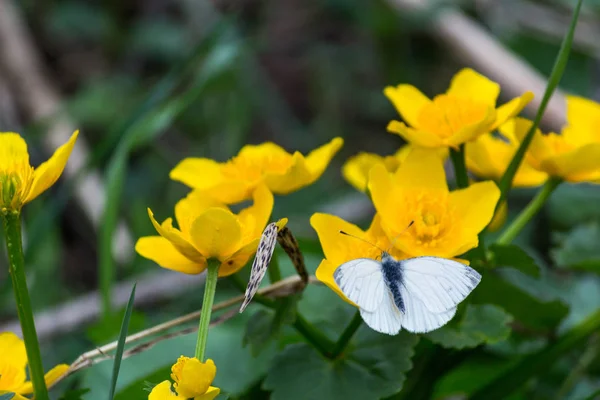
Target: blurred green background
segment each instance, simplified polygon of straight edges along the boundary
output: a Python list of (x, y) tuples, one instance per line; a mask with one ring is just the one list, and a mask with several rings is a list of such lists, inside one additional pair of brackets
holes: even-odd
[[(49, 127), (66, 114), (91, 151), (84, 167), (25, 208), (27, 272), (35, 309), (41, 313), (95, 291), (100, 295), (80, 310), (52, 316), (43, 322), (53, 328), (42, 339), (45, 366), (74, 360), (81, 353), (116, 338), (124, 301), (107, 308), (120, 281), (126, 293), (135, 279), (143, 284), (161, 268), (133, 253), (133, 242), (115, 261), (110, 252), (117, 221), (125, 223), (132, 240), (154, 232), (145, 210), (150, 206), (160, 220), (172, 215), (173, 206), (189, 189), (168, 179), (168, 172), (184, 157), (210, 157), (222, 162), (235, 155), (243, 145), (273, 141), (289, 150), (309, 151), (339, 135), (346, 143), (318, 183), (286, 197), (276, 197), (273, 219), (289, 217), (291, 230), (300, 238), (310, 273), (314, 272), (323, 254), (308, 221), (312, 212), (332, 212), (366, 228), (373, 212), (366, 196), (353, 190), (341, 177), (340, 167), (348, 157), (361, 151), (392, 155), (403, 141), (385, 132), (386, 123), (397, 114), (382, 93), (384, 86), (410, 82), (430, 96), (445, 90), (452, 75), (470, 62), (430, 33), (430, 23), (444, 7), (459, 7), (519, 57), (547, 76), (568, 23), (573, 0), (439, 1), (431, 10), (410, 12), (392, 7), (393, 1), (323, 0), (308, 2), (301, 0), (150, 0), (142, 1), (24, 0), (13, 4), (39, 59), (39, 68), (61, 97), (56, 114), (37, 119), (25, 94), (15, 89), (13, 72), (0, 60), (0, 130), (21, 132), (29, 143), (33, 166), (45, 160), (53, 149), (44, 146)], [(556, 328), (563, 331), (595, 310), (600, 301), (600, 188), (587, 185), (563, 185), (518, 241), (543, 269), (540, 281), (514, 274), (510, 280), (535, 302), (555, 305), (542, 336), (517, 327), (509, 339), (475, 355), (524, 354), (542, 346)], [(257, 359), (243, 342), (245, 326), (259, 306), (254, 306), (211, 331), (208, 354), (218, 363), (217, 384), (233, 398), (269, 398), (260, 384), (279, 346), (295, 340), (296, 332), (285, 330), (281, 340), (265, 344)], [(600, 1), (586, 1), (579, 30), (561, 89), (598, 100), (600, 96)], [(180, 354), (193, 354), (194, 334), (164, 341), (145, 353), (124, 360), (120, 377), (121, 399), (147, 398), (144, 381), (155, 384), (168, 377), (168, 368)], [(582, 353), (570, 354), (527, 387), (520, 398), (594, 398), (600, 389), (600, 363), (595, 342), (592, 360), (575, 380), (566, 381)], [(199, 284), (165, 286), (136, 305), (130, 333), (198, 309), (203, 293)], [(444, 397), (467, 375), (468, 381), (485, 379), (485, 362), (467, 358), (449, 369), (411, 372), (404, 398)], [(299, 304), (306, 317), (336, 337), (350, 319), (353, 310), (326, 288), (310, 287)], [(112, 362), (106, 362), (79, 373), (61, 384), (61, 389), (92, 388), (83, 399), (105, 398)], [(97, 225), (73, 195), (91, 170), (99, 172), (106, 189), (96, 208), (102, 212)], [(14, 326), (15, 310), (4, 254), (0, 259), (0, 329)], [(511, 217), (532, 197), (533, 190), (515, 190), (510, 199)], [(239, 293), (224, 280), (218, 287), (217, 301)], [(87, 324), (71, 327), (69, 320), (83, 313)], [(280, 257), (285, 274), (293, 274), (293, 268)]]

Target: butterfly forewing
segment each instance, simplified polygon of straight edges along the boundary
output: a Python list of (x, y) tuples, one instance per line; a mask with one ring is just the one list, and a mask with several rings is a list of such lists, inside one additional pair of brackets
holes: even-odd
[(252, 266), (249, 282), (245, 292), (245, 296), (244, 301), (240, 308), (240, 313), (244, 311), (244, 310), (250, 302), (257, 291), (265, 274), (275, 248), (278, 229), (276, 223), (270, 223), (263, 232)]
[(369, 312), (373, 312), (377, 310), (384, 298), (384, 293), (388, 291), (385, 285), (381, 267), (381, 263), (375, 260), (366, 258), (361, 258), (346, 262), (338, 267), (334, 273), (334, 279), (337, 285), (347, 298), (356, 304), (362, 309)]
[(412, 295), (405, 287), (401, 285), (401, 295), (402, 295), (405, 308), (405, 312), (402, 319), (402, 327), (411, 332), (416, 333), (424, 333), (432, 331), (441, 327), (450, 321), (454, 316), (456, 312), (456, 307), (440, 313), (435, 313), (427, 309), (419, 297)]
[(468, 296), (481, 280), (481, 275), (470, 267), (456, 261), (435, 257), (418, 257), (401, 261), (402, 271), (402, 284), (406, 290), (406, 296), (414, 296), (422, 302), (426, 309), (434, 313), (442, 313), (453, 309)]

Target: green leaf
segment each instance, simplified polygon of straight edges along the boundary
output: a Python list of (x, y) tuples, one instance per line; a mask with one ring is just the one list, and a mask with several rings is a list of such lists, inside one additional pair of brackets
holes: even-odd
[(520, 324), (533, 330), (546, 331), (554, 329), (568, 314), (569, 308), (562, 302), (558, 300), (546, 301), (540, 299), (507, 281), (497, 273), (487, 273), (483, 277), (480, 283), (470, 296), (471, 303), (476, 304), (493, 304), (498, 305), (520, 322)]
[(393, 395), (401, 390), (405, 380), (405, 373), (412, 368), (411, 360), (418, 337), (404, 331), (395, 336), (384, 336), (364, 327), (358, 332), (352, 349), (333, 360), (327, 359), (306, 343), (291, 344), (275, 357), (263, 386), (267, 390), (272, 390), (271, 400), (294, 400), (317, 399), (339, 400), (348, 399), (374, 400)]
[(1, 395), (0, 396), (0, 400), (8, 400), (12, 399), (15, 395), (15, 393), (6, 393)]
[(527, 254), (523, 249), (515, 245), (510, 244), (506, 245), (494, 244), (489, 247), (492, 264), (497, 267), (512, 267), (528, 275), (535, 277), (539, 277), (540, 273), (539, 269), (532, 257)]
[(593, 222), (588, 224), (578, 226), (568, 233), (564, 234), (556, 235), (560, 242), (558, 246), (551, 251), (551, 256), (555, 263), (560, 267), (576, 269), (588, 270), (593, 272), (600, 273), (600, 249), (598, 245), (600, 242), (600, 224)]
[(69, 390), (61, 396), (59, 400), (83, 400), (83, 395), (91, 391), (89, 390), (91, 389), (83, 388), (81, 389)]
[(296, 318), (296, 308), (299, 295), (287, 297), (279, 300), (277, 308), (275, 312), (264, 309), (259, 310), (249, 319), (243, 341), (244, 346), (249, 346), (252, 355), (256, 356), (268, 346), (272, 340), (277, 338), (283, 326), (287, 324), (293, 324)]
[(108, 399), (112, 400), (114, 399), (115, 391), (122, 359), (130, 320), (133, 308), (136, 288), (136, 284), (134, 284), (130, 295), (126, 309), (121, 326), (121, 330), (118, 341), (115, 355)]
[(512, 320), (512, 316), (508, 314), (501, 308), (490, 304), (482, 305), (474, 305), (468, 304), (463, 317), (460, 321), (454, 321), (439, 329), (424, 335), (429, 339), (443, 347), (460, 349), (476, 347), (481, 344), (488, 343), (495, 343), (506, 339), (510, 334), (511, 330), (508, 325)]

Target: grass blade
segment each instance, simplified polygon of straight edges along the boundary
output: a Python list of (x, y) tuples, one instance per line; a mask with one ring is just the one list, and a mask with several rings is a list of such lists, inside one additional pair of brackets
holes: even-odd
[(553, 93), (561, 79), (565, 69), (569, 56), (573, 40), (574, 34), (583, 0), (579, 0), (574, 10), (568, 31), (563, 40), (552, 70), (545, 92), (532, 125), (530, 129), (523, 140), (501, 179), (499, 183), (499, 187), (501, 191), (501, 196), (497, 207), (504, 202), (512, 185), (513, 179), (532, 140), (535, 132), (539, 125), (548, 103)]
[(135, 298), (136, 284), (134, 284), (129, 298), (123, 319), (120, 332), (114, 360), (112, 377), (111, 378), (110, 388), (108, 400), (113, 400), (114, 396), (123, 354), (130, 320), (132, 314), (134, 299)]

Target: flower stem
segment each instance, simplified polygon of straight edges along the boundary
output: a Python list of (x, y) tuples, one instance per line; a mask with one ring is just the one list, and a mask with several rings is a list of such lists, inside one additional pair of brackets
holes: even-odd
[(33, 386), (35, 398), (38, 400), (48, 400), (49, 396), (44, 378), (44, 373), (30, 299), (26, 279), (24, 257), (22, 247), (20, 211), (2, 209), (1, 212), (9, 260), (9, 269), (12, 281), (17, 308), (27, 355), (31, 379)]
[(321, 332), (308, 322), (304, 318), (299, 312), (297, 312), (295, 321), (293, 325), (298, 332), (311, 344), (321, 353), (324, 357), (331, 358), (331, 353), (329, 349), (333, 348), (334, 343)]
[(562, 182), (562, 179), (550, 177), (545, 183), (540, 190), (527, 206), (505, 230), (497, 240), (496, 243), (503, 245), (509, 244), (518, 234), (536, 213), (540, 210), (556, 187)]
[(195, 357), (203, 363), (204, 360), (211, 315), (218, 278), (218, 273), (220, 262), (214, 259), (209, 259), (208, 261), (207, 274), (205, 283), (204, 294), (199, 324), (198, 334), (195, 352)]
[(469, 181), (465, 161), (465, 145), (461, 144), (458, 151), (450, 147), (450, 155), (452, 162), (454, 168), (457, 186), (461, 189), (469, 187)]
[(338, 357), (346, 348), (352, 338), (358, 329), (362, 324), (362, 318), (359, 311), (357, 310), (354, 315), (351, 321), (342, 334), (336, 343), (332, 352), (331, 353), (331, 359)]

